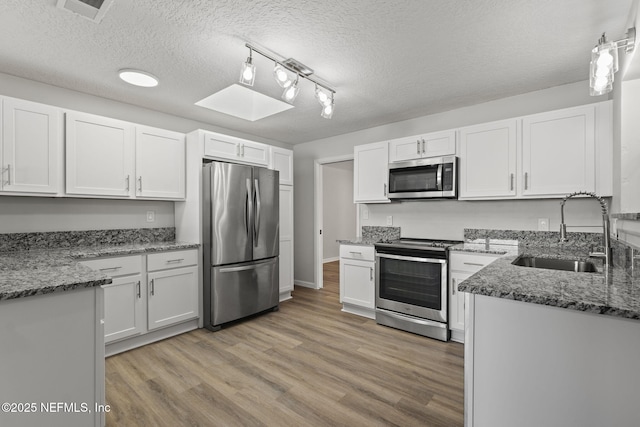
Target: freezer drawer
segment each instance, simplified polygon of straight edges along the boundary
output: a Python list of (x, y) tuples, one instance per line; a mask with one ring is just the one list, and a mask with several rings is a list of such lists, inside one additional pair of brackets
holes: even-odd
[(204, 326), (216, 326), (264, 311), (277, 306), (279, 299), (279, 258), (274, 258), (255, 262), (230, 265), (212, 268), (210, 312), (211, 325)]

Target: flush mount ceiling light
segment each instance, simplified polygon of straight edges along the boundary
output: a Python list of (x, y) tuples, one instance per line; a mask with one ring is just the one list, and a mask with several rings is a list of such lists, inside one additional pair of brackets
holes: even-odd
[(614, 74), (618, 71), (618, 49), (624, 47), (626, 53), (633, 52), (635, 45), (635, 27), (627, 29), (626, 38), (617, 41), (607, 42), (605, 34), (603, 33), (596, 46), (592, 49), (590, 67), (590, 96), (596, 96), (606, 94), (613, 89)]
[(145, 87), (153, 87), (157, 86), (159, 82), (158, 78), (151, 74), (143, 71), (132, 69), (123, 69), (119, 71), (119, 78), (128, 83), (136, 86)]
[[(299, 92), (298, 82), (300, 77), (310, 81), (315, 84), (316, 92), (316, 96), (322, 107), (322, 111), (321, 116), (325, 118), (331, 118), (333, 113), (335, 90), (320, 82), (316, 79), (312, 77), (314, 71), (293, 58), (289, 58), (285, 60), (280, 60), (271, 55), (264, 52), (247, 43), (245, 45), (249, 50), (249, 56), (247, 60), (243, 65), (240, 79), (240, 83), (250, 86), (254, 83), (256, 73), (256, 69), (252, 62), (252, 52), (255, 52), (274, 62), (274, 66), (273, 75), (278, 85), (285, 89), (281, 98), (290, 103), (293, 103)], [(295, 81), (291, 78), (290, 74), (295, 74)]]

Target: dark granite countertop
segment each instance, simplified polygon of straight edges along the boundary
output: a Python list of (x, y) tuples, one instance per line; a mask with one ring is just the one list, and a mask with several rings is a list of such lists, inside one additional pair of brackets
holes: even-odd
[[(454, 248), (453, 251), (502, 254), (501, 257), (459, 284), (458, 290), (475, 294), (515, 300), (593, 313), (640, 320), (640, 279), (626, 269), (614, 266), (607, 269), (603, 268), (602, 261), (588, 258), (588, 252), (583, 249), (541, 246), (510, 246), (502, 246), (495, 244), (473, 243), (465, 243)], [(582, 273), (515, 266), (511, 263), (521, 254), (551, 258), (592, 260), (598, 267), (598, 273)]]
[(60, 291), (65, 291), (78, 288), (99, 286), (113, 282), (110, 277), (80, 264), (78, 260), (108, 256), (118, 256), (194, 248), (198, 248), (199, 244), (163, 241), (156, 243), (79, 246), (71, 248), (61, 248), (0, 252), (0, 300), (7, 300)]

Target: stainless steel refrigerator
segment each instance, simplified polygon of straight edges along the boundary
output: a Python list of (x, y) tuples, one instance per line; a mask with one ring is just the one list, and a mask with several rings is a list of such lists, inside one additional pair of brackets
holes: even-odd
[(220, 162), (212, 162), (203, 165), (203, 227), (204, 281), (203, 286), (204, 308), (204, 326), (211, 330), (218, 330), (223, 324), (268, 310), (278, 309), (279, 292), (279, 172), (265, 168)]

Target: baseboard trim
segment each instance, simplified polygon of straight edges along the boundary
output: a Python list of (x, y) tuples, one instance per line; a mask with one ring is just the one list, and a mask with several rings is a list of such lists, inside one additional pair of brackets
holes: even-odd
[(336, 261), (339, 261), (340, 258), (338, 257), (333, 257), (329, 258), (323, 259), (323, 264)]
[(317, 289), (315, 283), (311, 282), (296, 280), (294, 280), (294, 284), (300, 286), (308, 288)]

